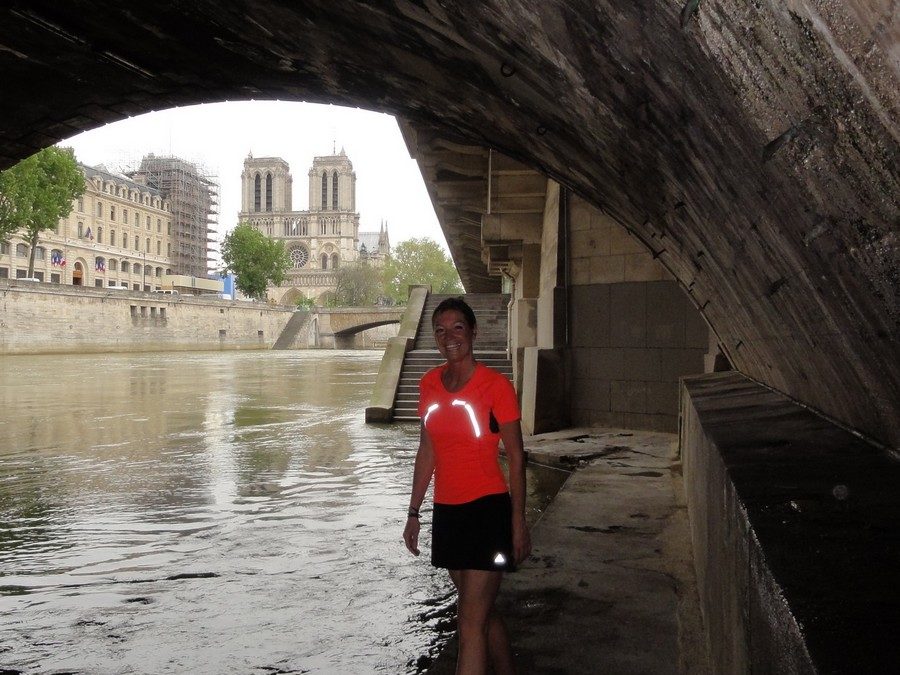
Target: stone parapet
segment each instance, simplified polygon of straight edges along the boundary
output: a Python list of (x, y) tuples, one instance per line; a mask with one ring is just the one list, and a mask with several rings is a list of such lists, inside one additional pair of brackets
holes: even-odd
[(713, 672), (850, 673), (894, 672), (900, 660), (900, 643), (896, 640), (900, 602), (896, 576), (900, 563), (900, 509), (896, 498), (900, 487), (900, 464), (887, 452), (781, 395), (734, 372), (685, 378), (682, 382), (680, 440), (699, 593), (711, 648)]
[(137, 352), (187, 350), (270, 349), (292, 316), (292, 310), (249, 301), (228, 301), (212, 296), (171, 295), (146, 292), (69, 286), (9, 280), (0, 282), (0, 354)]

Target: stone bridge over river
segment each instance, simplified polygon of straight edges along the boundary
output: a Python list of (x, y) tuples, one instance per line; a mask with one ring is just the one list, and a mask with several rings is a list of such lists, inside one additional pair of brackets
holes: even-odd
[(377, 346), (397, 331), (385, 332), (384, 336), (369, 335), (367, 340), (363, 333), (371, 329), (400, 323), (404, 307), (391, 307), (377, 308), (368, 307), (364, 308), (322, 308), (310, 313), (299, 309), (287, 324), (273, 347), (275, 349), (288, 349), (302, 347), (310, 347), (357, 348), (369, 346)]

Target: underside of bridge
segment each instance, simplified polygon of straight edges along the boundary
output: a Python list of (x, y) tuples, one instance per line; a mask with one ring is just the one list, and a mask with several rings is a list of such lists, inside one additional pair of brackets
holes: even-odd
[[(150, 110), (195, 103), (255, 98), (315, 101), (362, 107), (399, 114), (422, 129), (437, 128), (447, 151), (473, 146), (494, 149), (561, 182), (638, 237), (691, 295), (735, 368), (891, 448), (900, 442), (900, 387), (898, 349), (898, 102), (897, 15), (890, 0), (815, 0), (763, 1), (706, 0), (691, 13), (672, 0), (569, 2), (282, 2), (275, 0), (182, 3), (38, 2), (6, 4), (0, 24), (0, 167), (75, 133)], [(468, 222), (464, 203), (442, 221), (468, 291), (494, 290), (499, 282), (485, 273), (478, 223)], [(458, 153), (466, 162), (437, 169), (465, 182), (486, 158)]]
[[(107, 0), (6, 2), (0, 13), (0, 169), (77, 132), (152, 110), (206, 102), (253, 99), (299, 100), (357, 106), (399, 115), (408, 145), (419, 162), (467, 291), (499, 291), (501, 272), (524, 254), (561, 265), (557, 284), (566, 285), (566, 231), (552, 254), (538, 235), (542, 205), (588, 204), (596, 217), (630, 233), (674, 279), (702, 315), (729, 364), (774, 397), (779, 392), (867, 440), (895, 452), (900, 444), (900, 293), (898, 15), (893, 0), (532, 0), (340, 2), (266, 0), (128, 3)], [(774, 490), (803, 486), (808, 467), (820, 467), (818, 488), (829, 490), (836, 479), (816, 454), (807, 454), (796, 474), (781, 484), (767, 472), (790, 442), (772, 445), (767, 425), (785, 419), (812, 449), (830, 431), (772, 403), (740, 405), (746, 385), (725, 377), (708, 386), (729, 394), (737, 423), (719, 415), (719, 439), (735, 449), (718, 475), (726, 487), (719, 490), (697, 466), (698, 485), (712, 489), (692, 519), (731, 493), (734, 473), (751, 466), (742, 429), (754, 427), (753, 475)], [(840, 541), (833, 567), (820, 576), (846, 588), (863, 577), (854, 568), (892, 545), (881, 539), (896, 530), (896, 470), (878, 461), (858, 473), (860, 487), (881, 480), (878, 493), (845, 529), (802, 544), (804, 558), (781, 555), (798, 574), (822, 561), (817, 541)], [(779, 527), (804, 515), (791, 499), (772, 492), (755, 507), (785, 548), (812, 530), (804, 522), (788, 537)], [(693, 549), (736, 543), (735, 570), (747, 570), (745, 536), (700, 537)], [(830, 456), (849, 472), (859, 451), (843, 438)], [(857, 621), (851, 617), (823, 636), (834, 646)], [(721, 400), (709, 394), (695, 420), (719, 414)], [(824, 585), (800, 581), (811, 603), (819, 602)], [(871, 595), (888, 616), (895, 610), (875, 583)], [(897, 568), (886, 553), (876, 566), (888, 580)], [(849, 597), (830, 597), (830, 616), (843, 613)], [(841, 547), (852, 539), (862, 551), (856, 559)], [(753, 564), (780, 559), (765, 552)], [(776, 592), (767, 608), (784, 604)], [(811, 617), (828, 615), (812, 604)], [(584, 290), (580, 307), (593, 300)], [(758, 528), (755, 543), (767, 546)]]

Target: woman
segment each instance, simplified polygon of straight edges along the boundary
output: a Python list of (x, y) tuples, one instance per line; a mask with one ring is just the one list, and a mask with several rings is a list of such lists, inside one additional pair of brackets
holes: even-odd
[[(505, 570), (512, 570), (530, 554), (530, 541), (525, 519), (525, 472), (519, 408), (514, 388), (505, 376), (475, 361), (473, 347), (477, 329), (474, 311), (460, 298), (447, 298), (433, 312), (432, 324), (438, 349), (447, 362), (425, 374), (420, 383), (419, 413), (422, 423), (404, 540), (411, 553), (418, 556), (419, 509), (431, 480), (435, 477), (432, 541), (432, 565), (447, 568), (458, 593), (458, 623), (459, 649), (456, 673), (463, 674), (486, 673), (489, 662), (495, 673), (513, 673), (512, 656), (505, 628), (493, 605)], [(509, 467), (509, 489), (498, 463), (498, 441), (503, 440)]]

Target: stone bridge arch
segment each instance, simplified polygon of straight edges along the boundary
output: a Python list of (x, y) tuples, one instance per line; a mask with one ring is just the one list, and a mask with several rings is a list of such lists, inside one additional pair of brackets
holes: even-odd
[[(681, 3), (665, 1), (572, 3), (566, 0), (415, 3), (309, 2), (294, 6), (262, 0), (251, 5), (161, 2), (130, 5), (125, 13), (117, 2), (65, 3), (37, 0), (0, 9), (0, 70), (8, 96), (0, 104), (0, 168), (79, 131), (163, 107), (224, 100), (271, 98), (360, 106), (405, 116), (426, 136), (432, 126), (443, 135), (497, 149), (538, 169), (570, 188), (636, 235), (683, 285), (712, 328), (731, 362), (742, 372), (882, 442), (900, 444), (900, 361), (896, 357), (900, 321), (897, 224), (900, 90), (891, 2), (855, 0), (825, 5), (775, 1), (701, 3), (694, 16), (680, 20)], [(478, 242), (466, 243), (472, 232), (457, 232), (450, 247), (471, 291), (496, 290), (497, 280), (482, 272)], [(443, 167), (466, 181), (466, 166)]]

